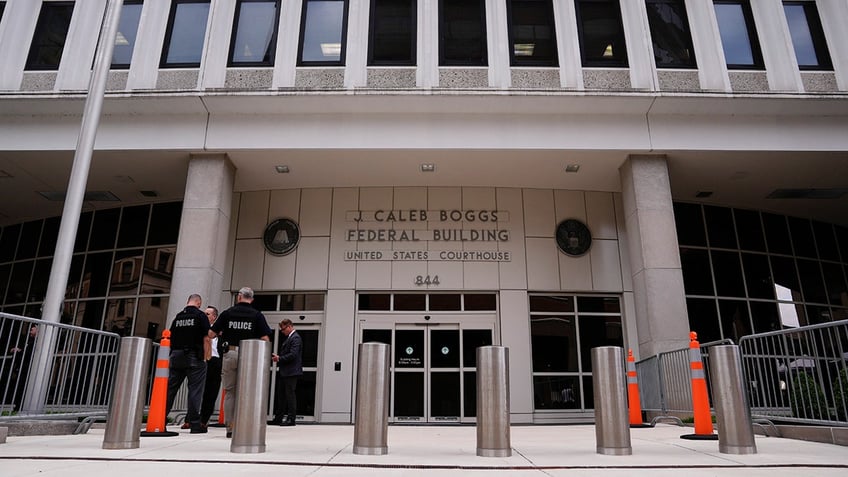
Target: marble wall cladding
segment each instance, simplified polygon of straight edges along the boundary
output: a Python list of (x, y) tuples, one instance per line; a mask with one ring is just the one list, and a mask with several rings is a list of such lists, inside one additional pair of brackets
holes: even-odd
[(560, 88), (560, 83), (559, 70), (550, 68), (539, 69), (519, 68), (511, 68), (511, 84), (513, 88), (524, 89), (545, 89)]
[(409, 67), (407, 68), (368, 68), (367, 73), (367, 86), (371, 88), (415, 88), (416, 84), (416, 67)]
[(197, 89), (199, 71), (195, 69), (189, 70), (173, 70), (161, 69), (158, 76), (156, 88), (162, 90), (190, 90)]
[(751, 91), (766, 92), (770, 91), (766, 72), (754, 72), (730, 71), (729, 75), (732, 91), (736, 92), (745, 91)]
[(129, 74), (128, 70), (113, 70), (109, 72), (106, 87), (107, 91), (120, 91), (126, 89), (127, 82)]
[(298, 68), (296, 72), (295, 87), (300, 88), (344, 88), (344, 67), (334, 68), (311, 68)]
[(801, 78), (806, 92), (838, 92), (838, 86), (834, 72), (827, 71), (829, 72), (801, 72)]
[(697, 69), (684, 71), (676, 70), (658, 70), (657, 74), (660, 91), (699, 91), (701, 88)]
[(53, 90), (57, 76), (57, 72), (24, 72), (20, 90), (23, 91), (49, 91)]
[(489, 88), (488, 68), (484, 67), (479, 68), (440, 68), (439, 73), (439, 87), (444, 88)]
[(244, 68), (231, 68), (226, 71), (225, 88), (232, 89), (268, 89), (272, 86), (273, 73), (273, 69), (269, 68), (256, 69)]
[(583, 69), (584, 88), (587, 90), (631, 90), (631, 85), (629, 70), (623, 69)]

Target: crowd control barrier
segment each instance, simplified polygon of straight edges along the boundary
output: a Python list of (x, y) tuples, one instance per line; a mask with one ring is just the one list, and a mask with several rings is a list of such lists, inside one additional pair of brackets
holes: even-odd
[(107, 449), (131, 449), (138, 448), (140, 444), (139, 430), (141, 426), (146, 395), (146, 385), (151, 348), (149, 339), (137, 337), (125, 337), (121, 339), (114, 387), (108, 413), (102, 448)]
[(597, 453), (607, 455), (631, 455), (632, 452), (624, 375), (624, 356), (622, 347), (604, 346), (591, 349), (593, 390), (594, 396), (595, 420)]
[(390, 387), (389, 367), (390, 359), (390, 346), (383, 343), (369, 342), (359, 344), (358, 353), (353, 453), (363, 455), (385, 455), (388, 451), (387, 441)]
[(257, 339), (240, 340), (239, 347), (238, 376), (236, 383), (237, 395), (235, 405), (233, 431), (230, 451), (234, 453), (264, 453), (266, 449), (266, 426), (270, 384), (271, 379), (269, 364), (271, 360), (271, 342)]
[(508, 349), (501, 346), (483, 346), (476, 349), (476, 366), (477, 374), (476, 378), (477, 440), (477, 455), (485, 457), (511, 457), (509, 379), (508, 374), (509, 358)]
[(713, 399), (715, 406), (719, 445), (719, 452), (730, 454), (756, 454), (756, 449), (750, 411), (745, 395), (745, 382), (741, 364), (741, 356), (738, 346), (732, 345), (713, 346), (712, 351), (711, 368)]

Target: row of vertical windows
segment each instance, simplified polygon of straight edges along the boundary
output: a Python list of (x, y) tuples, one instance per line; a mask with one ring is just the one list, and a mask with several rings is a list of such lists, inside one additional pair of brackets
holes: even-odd
[[(485, 0), (440, 0), (439, 49), (441, 66), (487, 66)], [(507, 0), (511, 66), (558, 66), (557, 49), (552, 0)], [(582, 65), (588, 67), (628, 67), (624, 30), (619, 0), (575, 0)], [(343, 66), (348, 12), (348, 0), (304, 0), (297, 64), (304, 66)], [(416, 65), (416, 0), (372, 0), (368, 56), (370, 65)], [(236, 6), (229, 55), (229, 66), (273, 66), (281, 0), (239, 0)], [(656, 65), (660, 68), (696, 68), (696, 63), (684, 0), (645, 0)], [(199, 67), (210, 9), (210, 0), (172, 0), (160, 67)], [(714, 7), (727, 66), (731, 69), (763, 69), (764, 64), (749, 0), (714, 0)], [(783, 1), (784, 11), (799, 68), (806, 70), (831, 70), (832, 65), (815, 1)], [(74, 2), (45, 2), (42, 6), (26, 65), (27, 70), (54, 70), (58, 68), (74, 8)], [(127, 68), (130, 64), (142, 8), (142, 0), (127, 0), (123, 8), (113, 59), (113, 68)], [(0, 1), (0, 16), (6, 4)]]

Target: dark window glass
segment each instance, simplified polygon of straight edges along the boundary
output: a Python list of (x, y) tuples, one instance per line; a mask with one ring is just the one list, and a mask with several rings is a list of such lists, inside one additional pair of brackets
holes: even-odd
[(0, 237), (0, 262), (8, 262), (14, 260), (16, 250), (21, 228), (21, 223), (4, 227), (4, 228)]
[(2, 304), (5, 298), (8, 287), (8, 283), (11, 271), (12, 264), (7, 264), (5, 265), (0, 265), (0, 304)]
[(683, 0), (647, 0), (646, 6), (656, 65), (659, 68), (695, 68), (696, 65), (691, 35), (685, 7)]
[(593, 380), (592, 376), (585, 376), (582, 378), (583, 400), (583, 408), (589, 410), (594, 409), (594, 391)]
[(487, 329), (478, 330), (470, 329), (466, 329), (462, 331), (463, 349), (463, 367), (476, 367), (476, 351), (479, 347), (492, 345), (492, 331)]
[(805, 302), (823, 303), (827, 304), (827, 297), (821, 271), (819, 266), (819, 262), (811, 260), (798, 259), (797, 262), (799, 274)]
[(574, 297), (544, 296), (530, 296), (530, 312), (574, 312)]
[(766, 255), (743, 253), (742, 260), (745, 276), (745, 280), (747, 287), (748, 297), (775, 300), (775, 291), (772, 282), (768, 259)]
[(46, 295), (47, 288), (49, 281), (50, 272), (52, 265), (52, 259), (41, 259), (36, 261), (31, 282), (27, 301), (33, 302), (38, 302), (43, 301)]
[(791, 245), (785, 216), (763, 213), (762, 215), (769, 252), (774, 253), (785, 254), (792, 255)]
[(43, 221), (39, 220), (24, 223), (18, 245), (16, 256), (16, 260), (35, 258), (36, 254)]
[(802, 301), (802, 297), (798, 281), (796, 268), (794, 259), (785, 257), (770, 257), (772, 267), (773, 279), (778, 300), (787, 301)]
[(182, 208), (182, 202), (171, 202), (173, 203), (157, 204), (153, 205), (150, 228), (147, 241), (147, 245), (162, 245), (177, 244)]
[(821, 22), (815, 3), (811, 1), (784, 1), (784, 10), (798, 64), (801, 70), (832, 70), (832, 64)]
[(112, 252), (103, 252), (105, 253), (87, 254), (83, 275), (83, 286), (81, 291), (80, 298), (98, 297), (105, 296), (109, 280), (112, 263)]
[(432, 368), (458, 368), (460, 365), (460, 341), (459, 330), (455, 329), (449, 330), (431, 329), (430, 336), (430, 364)]
[(274, 64), (274, 57), (280, 6), (280, 0), (240, 0), (236, 7), (231, 45), (230, 66), (270, 66)]
[(166, 315), (169, 302), (169, 298), (166, 296), (160, 297), (139, 298), (138, 303), (138, 310), (135, 321), (133, 336), (145, 337), (152, 340), (158, 339), (165, 326), (167, 319)]
[(344, 38), (346, 28), (347, 6), (347, 0), (304, 0), (299, 58), (299, 65), (314, 65), (343, 66), (345, 45)]
[(270, 295), (266, 295), (256, 294), (252, 303), (251, 302), (252, 307), (256, 309), (264, 312), (271, 311), (277, 311), (277, 303), (278, 295), (274, 294)]
[(843, 271), (842, 265), (824, 262), (821, 264), (824, 277), (826, 290), (829, 298), (829, 302), (834, 305), (848, 305), (848, 289)]
[(460, 416), (460, 372), (433, 372), (430, 376), (431, 385), (430, 390), (430, 412), (433, 417), (456, 417)]
[(75, 299), (79, 294), (79, 292), (82, 287), (81, 273), (83, 268), (84, 255), (80, 254), (78, 255), (74, 255), (72, 259), (68, 281), (65, 294), (65, 299)]
[(362, 343), (375, 342), (380, 343), (384, 343), (390, 345), (392, 344), (392, 331), (383, 329), (363, 329), (362, 332)]
[(416, 2), (412, 0), (372, 0), (369, 45), (369, 65), (386, 65), (407, 66), (416, 65)]
[(576, 0), (577, 18), (582, 60), (583, 67), (626, 67), (628, 63), (625, 43), (624, 32), (618, 0)]
[(303, 367), (317, 367), (318, 359), (319, 335), (319, 331), (316, 329), (303, 329), (298, 331), (302, 338), (303, 346), (302, 355)]
[(396, 373), (394, 376), (395, 383), (394, 390), (394, 416), (401, 417), (420, 417), (424, 415), (424, 373)]
[(429, 311), (461, 311), (461, 295), (457, 294), (434, 294), (429, 296)]
[(463, 409), (465, 417), (476, 417), (476, 372), (463, 372), (463, 379), (464, 392), (463, 401)]
[(726, 62), (729, 69), (763, 69), (764, 67), (750, 4), (747, 0), (714, 0), (714, 6)]
[(34, 261), (30, 260), (22, 262), (16, 262), (13, 264), (7, 290), (5, 304), (25, 303), (26, 301), (30, 280), (34, 265)]
[(94, 218), (89, 246), (89, 250), (102, 250), (114, 248), (121, 209), (116, 208), (96, 211)]
[(704, 206), (704, 211), (706, 222), (710, 247), (737, 249), (737, 245), (731, 212), (729, 208), (710, 206)]
[(816, 247), (812, 233), (810, 221), (806, 219), (801, 219), (789, 216), (788, 220), (792, 242), (795, 254), (800, 256), (812, 258), (817, 258)]
[(735, 223), (739, 241), (740, 249), (747, 250), (765, 252), (766, 248), (761, 221), (758, 212), (738, 209), (734, 209)]
[(469, 311), (495, 311), (497, 308), (496, 294), (464, 294), (464, 310)]
[(575, 376), (533, 376), (534, 398), (534, 408), (538, 410), (555, 409), (578, 409), (581, 407), (580, 400), (580, 389), (579, 378)]
[(74, 8), (74, 2), (44, 2), (42, 4), (26, 63), (25, 70), (58, 70), (65, 44)]
[(696, 332), (698, 341), (702, 344), (721, 339), (721, 335), (715, 301), (714, 299), (709, 299), (687, 298), (687, 310), (689, 319), (690, 329)]
[(620, 313), (620, 303), (618, 297), (577, 297), (577, 308), (580, 313), (594, 312), (597, 313)]
[[(395, 360), (395, 368), (416, 369), (424, 369), (424, 332), (421, 328), (414, 330), (397, 330), (395, 336), (397, 344), (394, 350)], [(399, 375), (405, 373), (396, 373), (395, 378)]]
[(124, 0), (114, 46), (111, 68), (116, 69), (127, 69), (130, 65), (136, 40), (139, 22), (143, 5), (141, 0)]
[[(141, 294), (156, 294), (169, 293), (173, 270), (173, 261), (175, 253), (175, 247), (164, 247), (160, 248), (148, 249), (146, 252), (141, 285)], [(222, 303), (219, 309), (225, 308)]]
[(76, 317), (73, 324), (91, 329), (100, 330), (103, 319), (104, 306), (105, 304), (104, 300), (91, 300), (87, 301), (79, 301), (76, 311)]
[(164, 43), (164, 47), (160, 66), (164, 68), (171, 67), (194, 68), (199, 67), (201, 60), (210, 5), (210, 0), (173, 0)]
[(848, 263), (848, 228), (843, 227), (839, 226), (834, 226), (834, 231), (835, 229), (838, 245), (839, 243), (840, 254), (842, 261)]
[(324, 294), (286, 294), (281, 295), (280, 306), (280, 311), (322, 311), (324, 308)]
[(0, 20), (2, 20), (4, 11), (5, 9), (5, 3), (7, 2), (0, 2)]
[(510, 0), (507, 5), (508, 10), (510, 43), (512, 47), (510, 51), (512, 66), (558, 66), (553, 9), (551, 0)]
[(359, 310), (364, 311), (386, 311), (390, 310), (391, 296), (390, 294), (359, 294)]
[(323, 311), (325, 308), (325, 302), (323, 294), (306, 294), (304, 297), (304, 311)]
[(677, 202), (673, 204), (673, 208), (678, 241), (680, 245), (698, 246), (707, 246), (706, 237), (704, 227), (702, 210), (700, 205), (696, 204), (682, 203)]
[(580, 315), (579, 320), (579, 326), (580, 346), (582, 362), (581, 367), (583, 372), (592, 372), (592, 367), (591, 352), (592, 348), (603, 346), (623, 346), (623, 330), (620, 317), (588, 316), (584, 315)]
[(722, 338), (731, 339), (736, 343), (741, 337), (752, 334), (752, 329), (746, 301), (726, 300), (719, 300), (719, 311), (723, 335)]
[(533, 372), (558, 372), (569, 371), (574, 372), (578, 371), (577, 342), (575, 316), (531, 316), (531, 341)]
[(680, 254), (684, 283), (685, 293), (688, 295), (703, 295), (714, 296), (712, 276), (708, 252), (705, 250), (698, 249), (680, 248)]
[(740, 266), (740, 260), (738, 252), (710, 251), (711, 254), (717, 292), (717, 296), (741, 297), (745, 297), (744, 283), (742, 273)]
[(394, 297), (394, 310), (399, 311), (424, 311), (426, 308), (425, 304), (426, 302), (426, 295), (422, 294), (396, 294)]
[(124, 299), (115, 299), (107, 300), (106, 305), (106, 312), (102, 329), (105, 331), (116, 333), (122, 336), (129, 336), (132, 331), (133, 318), (135, 314), (135, 298), (126, 298)]
[(121, 222), (118, 236), (117, 247), (121, 248), (141, 246), (145, 245), (145, 238), (149, 216), (150, 205), (141, 205), (143, 206), (128, 207), (124, 208), (121, 215)]
[(132, 295), (137, 294), (139, 281), (141, 275), (144, 253), (142, 249), (119, 251), (116, 252), (112, 268), (112, 272), (109, 295), (114, 296)]
[(74, 252), (82, 252), (86, 250), (93, 216), (93, 212), (85, 212), (80, 215), (79, 223), (75, 240)]
[(52, 217), (44, 221), (44, 226), (42, 232), (38, 255), (40, 257), (51, 256), (55, 253), (55, 249), (57, 242), (61, 217)]
[(830, 309), (828, 307), (811, 305), (805, 305), (805, 313), (807, 320), (803, 325), (811, 325), (831, 322), (833, 320)]
[(487, 50), (485, 10), (485, 0), (441, 0), (440, 9), (440, 65), (449, 66), (487, 66)]
[(833, 228), (830, 224), (814, 221), (813, 226), (818, 253), (820, 258), (824, 260), (828, 260), (839, 261), (839, 256), (838, 249), (834, 233)]

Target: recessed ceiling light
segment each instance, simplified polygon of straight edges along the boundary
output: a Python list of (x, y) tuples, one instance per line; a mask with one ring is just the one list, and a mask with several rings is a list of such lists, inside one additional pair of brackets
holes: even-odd
[(285, 165), (279, 165), (275, 166), (276, 173), (289, 173), (290, 171), (289, 166)]
[(150, 190), (142, 190), (141, 189), (140, 194), (145, 197), (158, 197), (158, 193), (156, 191)]
[(696, 198), (707, 198), (712, 196), (713, 195), (713, 191), (698, 191), (695, 195)]
[(421, 164), (420, 169), (423, 172), (434, 172), (435, 170), (435, 164), (429, 163), (428, 163)]
[(568, 173), (574, 173), (578, 172), (580, 168), (580, 164), (570, 164), (565, 167), (565, 171)]

